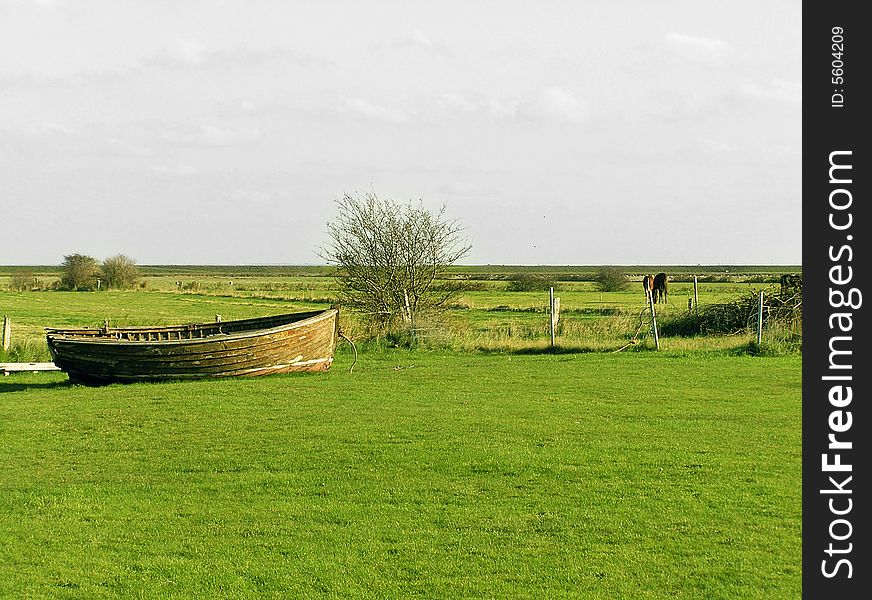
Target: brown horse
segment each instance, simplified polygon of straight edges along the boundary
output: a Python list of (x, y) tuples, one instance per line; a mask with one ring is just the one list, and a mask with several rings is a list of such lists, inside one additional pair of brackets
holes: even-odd
[(656, 303), (660, 301), (667, 302), (667, 282), (668, 278), (666, 274), (660, 271), (653, 279), (653, 294), (654, 302)]
[(645, 293), (646, 303), (648, 302), (649, 294), (653, 294), (654, 284), (654, 277), (651, 275), (645, 275), (642, 280), (643, 289)]

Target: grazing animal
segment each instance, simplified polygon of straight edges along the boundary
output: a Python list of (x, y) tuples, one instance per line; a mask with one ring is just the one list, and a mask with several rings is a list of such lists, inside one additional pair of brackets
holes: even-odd
[(667, 275), (660, 271), (653, 279), (653, 294), (654, 302), (656, 303), (660, 301), (667, 302)]
[(646, 303), (648, 302), (649, 294), (653, 294), (654, 284), (654, 277), (651, 275), (645, 275), (642, 280), (643, 289), (645, 293)]
[(792, 290), (797, 289), (801, 289), (802, 285), (802, 278), (800, 275), (784, 274), (780, 278), (781, 292), (782, 297)]

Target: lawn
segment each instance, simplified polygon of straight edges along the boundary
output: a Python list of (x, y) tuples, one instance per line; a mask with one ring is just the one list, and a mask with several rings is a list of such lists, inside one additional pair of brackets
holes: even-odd
[(330, 373), (216, 381), (83, 387), (69, 385), (63, 374), (23, 374), (0, 378), (0, 596), (39, 598), (572, 598), (613, 600), (620, 598), (797, 598), (801, 588), (801, 358), (736, 356), (725, 351), (600, 354), (484, 354), (393, 350), (364, 352), (350, 375), (351, 355), (343, 348)]

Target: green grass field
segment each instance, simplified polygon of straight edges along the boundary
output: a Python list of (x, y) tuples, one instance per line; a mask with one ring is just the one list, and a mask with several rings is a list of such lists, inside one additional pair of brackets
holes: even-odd
[[(107, 318), (112, 325), (168, 324), (210, 320), (220, 313), (225, 320), (327, 306), (337, 301), (337, 284), (328, 267), (228, 267), (143, 267), (142, 287), (134, 291), (87, 293), (44, 291), (13, 292), (5, 289), (20, 267), (0, 267), (0, 311), (12, 317), (19, 349), (11, 356), (15, 360), (47, 360), (43, 327), (100, 326)], [(548, 291), (507, 291), (512, 277), (535, 274), (554, 279), (555, 294), (561, 301), (561, 318), (557, 332), (558, 345), (578, 351), (609, 351), (623, 347), (638, 329), (646, 303), (638, 281), (631, 281), (627, 291), (604, 293), (597, 290), (592, 278), (595, 267), (512, 267), (491, 266), (485, 267), (455, 267), (450, 274), (471, 288), (454, 298), (446, 315), (438, 322), (419, 322), (420, 340), (426, 346), (466, 351), (514, 351), (543, 348), (550, 340), (547, 311)], [(661, 321), (684, 314), (693, 295), (693, 273), (699, 273), (699, 306), (728, 301), (741, 296), (775, 288), (780, 272), (796, 272), (797, 267), (743, 267), (671, 267), (670, 302), (658, 306)], [(752, 334), (700, 340), (664, 339), (664, 347), (676, 350), (738, 347), (751, 341)], [(341, 317), (343, 329), (355, 339), (365, 335), (358, 318), (345, 311)], [(49, 287), (60, 275), (49, 267), (29, 268), (42, 287)], [(628, 267), (628, 273), (643, 272), (651, 268)]]
[(395, 350), (365, 353), (349, 375), (350, 354), (342, 351), (331, 373), (239, 380), (98, 387), (69, 386), (61, 374), (21, 374), (0, 379), (0, 554), (0, 596), (13, 598), (261, 598), (265, 597), (436, 598), (791, 598), (800, 594), (800, 358), (766, 358), (705, 353), (690, 356), (665, 353), (499, 356)]
[[(0, 598), (565, 598), (598, 599), (675, 598), (797, 598), (801, 588), (801, 354), (796, 342), (760, 354), (747, 351), (754, 332), (689, 338), (665, 337), (656, 353), (650, 336), (619, 354), (639, 325), (644, 302), (635, 282), (627, 292), (599, 293), (589, 280), (593, 267), (458, 267), (453, 274), (475, 284), (456, 298), (441, 322), (421, 322), (417, 350), (392, 348), (393, 342), (363, 343), (353, 374), (351, 348), (342, 344), (331, 372), (215, 381), (82, 387), (69, 384), (61, 372), (0, 376)], [(16, 268), (0, 267), (0, 311), (13, 321), (13, 347), (0, 361), (49, 360), (43, 327), (168, 324), (252, 317), (327, 306), (335, 301), (336, 283), (323, 267), (190, 267), (143, 267), (145, 287), (123, 292), (10, 291), (5, 287)], [(701, 274), (700, 305), (719, 303), (770, 287), (785, 268), (695, 268), (676, 275)], [(552, 276), (562, 305), (556, 352), (549, 351), (547, 292), (508, 292), (510, 277), (531, 272)], [(683, 314), (693, 285), (679, 279), (670, 285), (670, 303), (657, 309), (663, 320)], [(360, 319), (343, 310), (341, 325), (354, 339), (364, 339)], [(29, 269), (46, 288), (57, 274), (48, 267)], [(779, 332), (765, 330), (763, 340), (774, 340)]]

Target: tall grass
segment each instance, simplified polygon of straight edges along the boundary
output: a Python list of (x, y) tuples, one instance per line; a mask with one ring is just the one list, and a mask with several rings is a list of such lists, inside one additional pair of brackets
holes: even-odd
[(764, 295), (762, 343), (756, 342), (756, 331), (759, 306), (758, 294), (746, 294), (730, 301), (708, 305), (697, 311), (676, 315), (664, 320), (661, 331), (664, 335), (686, 338), (707, 338), (713, 335), (729, 335), (755, 338), (737, 347), (738, 351), (753, 354), (775, 355), (800, 353), (802, 348), (801, 294), (785, 298), (770, 291)]
[(43, 338), (31, 337), (26, 337), (19, 340), (13, 340), (8, 351), (0, 348), (0, 363), (9, 362), (47, 362), (52, 360), (46, 344)]

